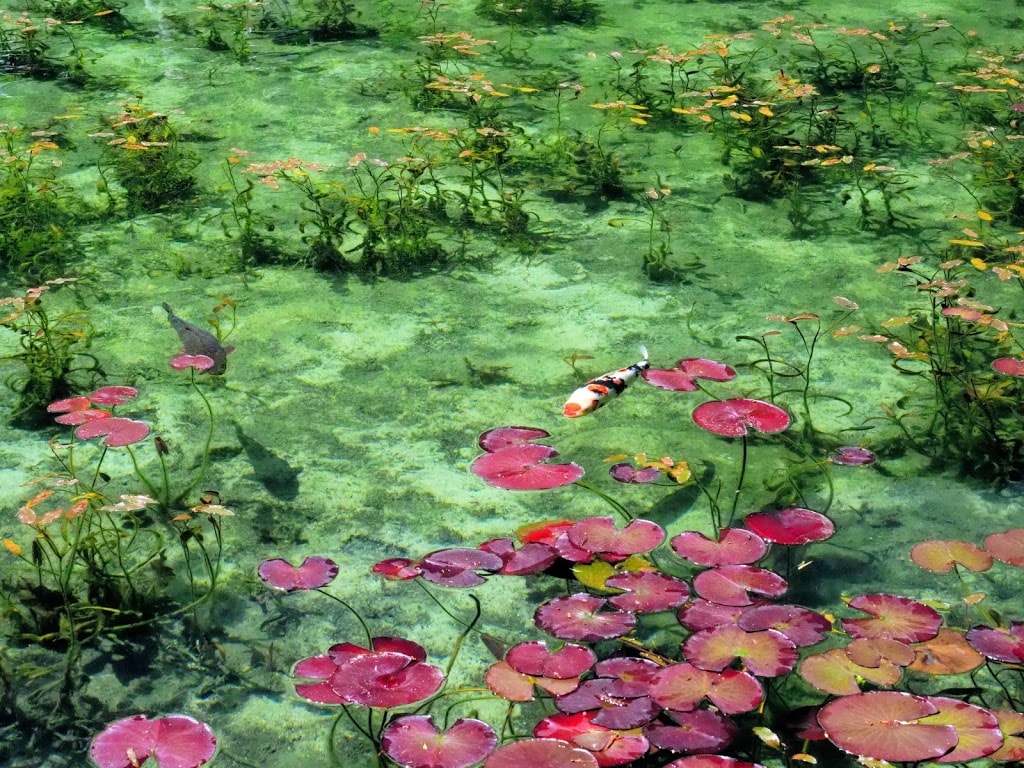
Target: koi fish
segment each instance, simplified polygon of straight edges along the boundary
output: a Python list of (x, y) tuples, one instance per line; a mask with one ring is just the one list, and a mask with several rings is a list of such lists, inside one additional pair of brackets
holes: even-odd
[(612, 371), (589, 381), (574, 391), (563, 407), (563, 414), (569, 418), (576, 418), (596, 410), (608, 400), (622, 393), (628, 385), (643, 371), (650, 367), (646, 347), (640, 348), (643, 359), (627, 367)]
[(214, 365), (204, 373), (216, 375), (222, 374), (226, 371), (227, 356), (234, 348), (230, 346), (224, 348), (213, 334), (178, 317), (173, 311), (169, 304), (165, 302), (161, 305), (167, 313), (170, 324), (179, 337), (186, 353), (192, 355), (204, 355), (214, 360)]

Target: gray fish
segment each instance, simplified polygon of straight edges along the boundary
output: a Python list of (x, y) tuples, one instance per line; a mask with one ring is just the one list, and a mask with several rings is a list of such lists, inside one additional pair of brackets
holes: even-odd
[(294, 500), (299, 492), (299, 475), (303, 469), (290, 466), (289, 463), (255, 439), (245, 434), (240, 425), (234, 423), (236, 435), (254, 471), (250, 477), (261, 483), (271, 495), (278, 499), (289, 501)]
[(179, 337), (184, 348), (184, 352), (191, 355), (204, 355), (214, 360), (214, 365), (203, 373), (218, 375), (225, 373), (227, 362), (227, 356), (234, 348), (230, 346), (222, 346), (218, 340), (213, 334), (182, 319), (175, 314), (169, 304), (165, 302), (161, 305), (167, 313), (170, 324)]

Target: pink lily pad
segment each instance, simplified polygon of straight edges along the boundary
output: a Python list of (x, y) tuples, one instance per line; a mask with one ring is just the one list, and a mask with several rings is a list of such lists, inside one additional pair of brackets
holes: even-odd
[(65, 425), (77, 426), (95, 420), (109, 418), (111, 415), (109, 411), (89, 408), (82, 410), (73, 410), (55, 417), (55, 422)]
[(938, 707), (939, 711), (935, 714), (921, 719), (920, 723), (952, 725), (955, 729), (958, 737), (958, 742), (953, 750), (934, 760), (939, 763), (967, 763), (992, 754), (1002, 745), (1004, 738), (997, 718), (993, 712), (957, 699), (939, 696), (927, 696), (929, 703)]
[(590, 669), (597, 659), (592, 650), (584, 646), (572, 644), (564, 644), (552, 653), (544, 640), (521, 643), (510, 648), (506, 655), (506, 660), (513, 669), (523, 674), (539, 677), (548, 677), (561, 679), (578, 677)]
[(47, 411), (53, 413), (64, 413), (78, 411), (82, 411), (91, 408), (92, 402), (89, 397), (83, 396), (78, 396), (59, 400), (51, 403), (47, 406)]
[(208, 725), (185, 715), (171, 715), (150, 720), (141, 714), (112, 722), (93, 739), (90, 749), (90, 758), (100, 768), (129, 768), (140, 765), (152, 756), (161, 768), (197, 768), (207, 763), (213, 756), (216, 749), (216, 739)]
[(640, 727), (654, 720), (661, 711), (661, 706), (645, 694), (633, 697), (615, 696), (609, 692), (615, 681), (604, 678), (593, 678), (583, 682), (572, 692), (556, 698), (555, 703), (558, 709), (565, 713), (576, 713), (586, 711), (593, 711), (592, 722), (605, 727), (617, 730), (628, 730)]
[(836, 464), (848, 466), (865, 466), (873, 463), (876, 459), (876, 454), (869, 450), (858, 446), (842, 446), (837, 449), (836, 452), (829, 457), (829, 461)]
[(917, 762), (941, 757), (955, 747), (959, 738), (955, 727), (947, 724), (928, 724), (922, 721), (938, 712), (939, 708), (924, 697), (899, 692), (876, 691), (841, 697), (828, 703), (818, 712), (818, 719), (829, 740), (845, 751), (855, 755), (896, 762)]
[(516, 741), (506, 744), (490, 755), (484, 764), (484, 768), (522, 768), (526, 766), (533, 768), (595, 768), (600, 768), (597, 760), (589, 751), (575, 747), (568, 742), (556, 739), (542, 739), (535, 738)]
[(490, 665), (484, 679), (487, 686), (496, 696), (514, 702), (525, 702), (534, 700), (534, 687), (539, 688), (552, 695), (561, 695), (571, 692), (581, 683), (578, 677), (566, 678), (558, 678), (535, 676), (521, 673), (512, 668), (507, 661), (503, 660)]
[(594, 642), (624, 635), (633, 629), (636, 624), (636, 617), (631, 613), (614, 609), (608, 609), (608, 603), (606, 599), (585, 593), (579, 593), (553, 599), (539, 606), (535, 613), (535, 623), (540, 629), (560, 639)]
[(993, 557), (1007, 564), (1019, 567), (1024, 567), (1024, 528), (1017, 528), (988, 536), (984, 543), (985, 548)]
[(890, 687), (899, 681), (902, 673), (900, 668), (894, 664), (884, 660), (872, 667), (865, 667), (852, 660), (843, 648), (834, 648), (823, 652), (807, 656), (799, 665), (799, 676), (814, 688), (834, 695), (845, 696), (860, 693), (860, 683), (866, 681), (881, 687)]
[(471, 465), (471, 471), (490, 485), (507, 490), (547, 490), (574, 483), (584, 475), (584, 469), (575, 463), (543, 464), (545, 460), (557, 455), (557, 451), (549, 446), (528, 443), (506, 447), (478, 456)]
[(631, 657), (612, 657), (598, 662), (593, 669), (597, 677), (612, 679), (612, 684), (607, 691), (613, 696), (632, 697), (647, 694), (654, 676), (663, 668), (659, 665), (646, 659)]
[(421, 574), (421, 569), (419, 565), (412, 560), (407, 558), (391, 558), (377, 562), (372, 566), (371, 571), (376, 574), (383, 576), (386, 579), (394, 581), (401, 581), (414, 579)]
[(1024, 622), (1013, 622), (1010, 629), (994, 628), (983, 626), (975, 627), (968, 631), (966, 638), (971, 647), (991, 659), (1012, 664), (1019, 664), (1024, 663)]
[(626, 556), (648, 552), (656, 548), (664, 540), (665, 532), (658, 524), (642, 519), (633, 519), (621, 530), (616, 529), (614, 519), (610, 516), (585, 518), (572, 526), (567, 533), (570, 542), (575, 546), (592, 553), (609, 553), (613, 555)]
[(418, 561), (421, 576), (431, 582), (450, 587), (470, 587), (477, 586), (485, 582), (484, 578), (474, 571), (479, 570), (495, 572), (502, 568), (504, 564), (501, 558), (494, 554), (477, 549), (461, 548), (452, 548), (429, 553)]
[(668, 764), (663, 768), (765, 768), (761, 764), (742, 761), (731, 757), (719, 755), (694, 755), (683, 757)]
[(794, 668), (798, 655), (795, 644), (780, 632), (770, 629), (748, 632), (736, 625), (724, 624), (720, 626), (694, 633), (683, 644), (684, 655), (693, 664), (703, 669), (721, 671), (738, 659), (742, 660), (745, 669), (760, 677), (775, 677), (786, 674)]
[(744, 529), (724, 528), (720, 530), (717, 542), (696, 531), (687, 531), (679, 534), (671, 539), (670, 546), (677, 555), (698, 565), (708, 566), (748, 564), (758, 561), (767, 551), (767, 543), (754, 532)]
[(910, 556), (912, 561), (920, 567), (935, 573), (948, 573), (956, 566), (961, 566), (973, 572), (984, 572), (993, 566), (993, 556), (972, 542), (953, 540), (929, 540), (917, 544), (911, 550)]
[(309, 556), (297, 567), (283, 559), (277, 558), (263, 561), (258, 568), (258, 576), (270, 587), (288, 592), (320, 588), (328, 584), (337, 576), (339, 569), (337, 564), (328, 558), (320, 556)]
[(651, 384), (660, 388), (675, 391), (694, 391), (698, 388), (695, 379), (705, 379), (715, 381), (728, 381), (736, 377), (736, 371), (729, 366), (712, 360), (699, 358), (679, 359), (674, 369), (647, 369), (641, 373), (642, 377)]
[[(544, 718), (538, 722), (533, 731), (535, 737), (542, 738), (558, 739), (587, 750), (597, 759), (597, 764), (602, 768), (629, 764), (646, 754), (650, 744), (643, 735), (622, 733), (597, 724), (593, 721), (598, 712), (592, 712), (558, 713)], [(566, 766), (575, 766), (574, 761)]]
[(742, 615), (746, 606), (727, 606), (702, 598), (696, 598), (678, 612), (677, 617), (681, 625), (694, 632), (727, 623), (736, 623)]
[(626, 484), (644, 484), (653, 482), (657, 480), (661, 477), (661, 468), (654, 466), (650, 466), (639, 468), (635, 468), (630, 463), (617, 463), (609, 467), (609, 474), (615, 481)]
[(121, 417), (111, 417), (91, 420), (77, 427), (75, 431), (75, 437), (85, 440), (96, 437), (105, 436), (101, 444), (111, 447), (117, 447), (129, 445), (139, 442), (149, 434), (149, 427), (146, 423)]
[(755, 513), (746, 517), (743, 525), (767, 541), (784, 545), (796, 545), (825, 540), (834, 534), (835, 529), (831, 519), (812, 510), (796, 507), (790, 507), (776, 511)]
[(768, 434), (781, 432), (790, 425), (790, 417), (784, 410), (773, 404), (759, 400), (744, 398), (710, 401), (697, 406), (691, 415), (696, 425), (718, 436), (735, 437), (747, 436), (750, 427), (759, 433)]
[(747, 672), (735, 669), (727, 669), (720, 672), (701, 669), (688, 662), (683, 662), (666, 666), (656, 673), (651, 683), (650, 694), (655, 701), (667, 710), (678, 711), (694, 710), (705, 698), (726, 714), (739, 714), (752, 711), (759, 706), (764, 696), (764, 690), (756, 678)]
[(444, 682), (444, 674), (440, 669), (402, 653), (383, 651), (363, 654), (350, 659), (338, 668), (329, 681), (330, 686), (344, 702), (377, 708), (391, 708), (421, 701), (436, 693)]
[(481, 544), (478, 549), (496, 555), (501, 558), (503, 565), (497, 572), (502, 575), (527, 575), (542, 572), (551, 566), (559, 557), (558, 551), (551, 545), (540, 542), (528, 542), (516, 550), (514, 540), (507, 538), (489, 540)]
[(481, 449), (489, 453), (503, 448), (528, 444), (535, 440), (549, 437), (550, 433), (543, 429), (539, 428), (515, 426), (497, 427), (484, 432), (478, 437), (478, 444)]
[(800, 606), (775, 604), (767, 604), (747, 608), (737, 620), (737, 625), (746, 631), (756, 631), (766, 629), (773, 629), (782, 633), (798, 647), (813, 645), (821, 641), (830, 633), (832, 626), (828, 619), (816, 612)]
[(656, 571), (625, 571), (614, 575), (605, 580), (605, 586), (623, 590), (625, 594), (613, 595), (608, 601), (617, 608), (638, 613), (648, 613), (674, 609), (686, 602), (690, 593), (687, 583), (681, 580)]
[(941, 616), (932, 608), (914, 600), (898, 596), (885, 594), (858, 595), (848, 603), (849, 607), (869, 614), (875, 618), (867, 619), (843, 619), (842, 628), (853, 637), (878, 638), (892, 639), (909, 644), (925, 641), (935, 637), (942, 622)]
[(1005, 375), (1015, 376), (1019, 377), (1024, 376), (1024, 359), (1009, 357), (1005, 357), (994, 360), (991, 365), (994, 370)]
[(138, 396), (138, 390), (133, 387), (121, 385), (110, 385), (96, 389), (86, 397), (94, 404), (101, 405), (119, 405), (127, 402)]
[(655, 724), (645, 726), (643, 733), (655, 747), (684, 753), (704, 753), (722, 750), (729, 746), (739, 733), (739, 729), (732, 719), (724, 714), (710, 710), (701, 709), (685, 712), (672, 711), (667, 714), (679, 725)]
[(724, 565), (701, 572), (693, 580), (693, 586), (696, 592), (705, 598), (724, 605), (735, 606), (746, 606), (754, 603), (751, 593), (773, 598), (781, 596), (789, 586), (781, 576), (771, 571), (747, 565)]
[(381, 734), (380, 742), (382, 751), (393, 761), (404, 768), (466, 768), (480, 762), (496, 748), (498, 739), (493, 727), (482, 721), (471, 718), (459, 718), (443, 733), (439, 732), (429, 715), (408, 715), (397, 718), (388, 724)]
[(169, 365), (176, 370), (184, 370), (188, 368), (192, 368), (200, 372), (206, 371), (212, 368), (216, 365), (216, 361), (212, 358), (206, 355), (181, 353), (172, 358)]

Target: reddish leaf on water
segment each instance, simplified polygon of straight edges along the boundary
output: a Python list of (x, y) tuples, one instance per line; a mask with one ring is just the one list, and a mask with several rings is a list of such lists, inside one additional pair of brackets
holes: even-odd
[(504, 564), (501, 558), (494, 554), (477, 549), (459, 548), (452, 548), (431, 553), (420, 559), (417, 564), (424, 579), (447, 587), (473, 587), (484, 583), (485, 579), (473, 571), (481, 570), (494, 572), (500, 570)]
[(185, 715), (171, 715), (150, 720), (141, 714), (112, 722), (93, 739), (90, 749), (90, 758), (100, 768), (132, 768), (140, 765), (153, 757), (160, 768), (197, 768), (207, 763), (212, 757), (216, 749), (216, 739), (208, 725)]
[(728, 756), (712, 755), (695, 755), (684, 757), (667, 764), (664, 768), (765, 768), (760, 764), (742, 761)]
[(634, 468), (630, 463), (617, 463), (609, 467), (609, 473), (612, 478), (618, 482), (628, 484), (644, 484), (653, 482), (657, 480), (661, 477), (661, 469), (656, 466), (650, 466), (639, 468)]
[(649, 552), (661, 544), (665, 536), (664, 530), (658, 524), (642, 519), (634, 519), (620, 530), (616, 529), (614, 518), (608, 516), (586, 518), (579, 521), (570, 528), (567, 533), (570, 542), (575, 546), (592, 553), (609, 553), (614, 555), (625, 556)]
[(674, 711), (687, 711), (695, 709), (705, 698), (726, 714), (737, 714), (752, 711), (758, 707), (764, 696), (763, 688), (756, 678), (744, 671), (733, 669), (717, 672), (701, 669), (688, 662), (681, 662), (664, 667), (655, 674), (651, 682), (650, 695), (659, 704), (666, 709)]
[(996, 371), (1005, 375), (1015, 376), (1019, 377), (1024, 376), (1024, 360), (1019, 358), (1007, 357), (994, 360), (990, 366)]
[(98, 388), (86, 396), (93, 404), (102, 405), (117, 405), (125, 403), (136, 397), (139, 393), (137, 389), (133, 387), (121, 385), (111, 385)]
[(938, 573), (949, 573), (957, 564), (973, 572), (982, 572), (988, 570), (993, 565), (993, 556), (973, 543), (956, 540), (928, 540), (917, 544), (911, 549), (910, 556), (912, 561), (921, 568)]
[(908, 668), (916, 672), (932, 675), (963, 674), (977, 668), (984, 663), (984, 656), (969, 645), (962, 630), (944, 628), (939, 630), (936, 637), (922, 643), (914, 645), (915, 659)]
[(997, 719), (1000, 729), (1004, 735), (1003, 745), (995, 752), (989, 755), (990, 759), (997, 762), (1024, 761), (1024, 739), (1019, 735), (1024, 732), (1024, 713), (1007, 710), (993, 710), (992, 713)]
[(703, 534), (695, 531), (686, 531), (672, 538), (669, 545), (677, 555), (696, 564), (707, 566), (749, 564), (758, 561), (767, 551), (767, 544), (760, 536), (746, 529), (724, 528), (719, 532), (718, 541), (713, 541)]
[(721, 671), (738, 659), (742, 660), (745, 669), (759, 677), (775, 677), (788, 673), (795, 666), (798, 656), (796, 647), (783, 633), (770, 629), (748, 633), (736, 625), (725, 624), (720, 626), (694, 633), (683, 644), (684, 655), (691, 663), (703, 669)]
[(855, 663), (865, 667), (874, 668), (880, 667), (883, 663), (888, 662), (900, 667), (905, 667), (912, 663), (915, 657), (915, 653), (912, 647), (902, 642), (886, 638), (856, 638), (849, 643), (845, 649), (846, 655)]
[(781, 596), (786, 590), (788, 585), (782, 577), (770, 571), (747, 565), (725, 565), (701, 572), (693, 580), (693, 586), (696, 592), (705, 598), (724, 605), (737, 606), (745, 606), (755, 603), (750, 592), (773, 598)]
[(615, 681), (605, 678), (594, 678), (582, 682), (577, 689), (570, 693), (556, 698), (555, 704), (559, 710), (566, 713), (593, 711), (592, 721), (599, 725), (617, 730), (628, 730), (642, 726), (654, 720), (662, 708), (647, 695), (628, 697), (616, 696), (610, 693)]
[(832, 536), (835, 530), (832, 521), (825, 516), (812, 510), (796, 507), (791, 507), (776, 511), (756, 513), (748, 516), (744, 521), (744, 526), (767, 541), (784, 545), (796, 545), (825, 540)]
[(184, 370), (193, 367), (196, 371), (203, 372), (212, 368), (216, 365), (216, 361), (207, 355), (199, 354), (194, 355), (185, 353), (181, 353), (173, 357), (170, 361), (170, 367), (176, 370)]
[(1024, 568), (1024, 528), (1017, 528), (988, 536), (984, 543), (985, 549), (995, 558), (1008, 564)]
[(1013, 622), (1009, 630), (1002, 628), (993, 628), (985, 626), (974, 627), (967, 633), (966, 638), (971, 647), (991, 659), (1007, 663), (1016, 664), (1024, 663), (1024, 622)]
[[(545, 717), (536, 724), (533, 733), (536, 738), (558, 739), (585, 749), (593, 754), (601, 768), (623, 765), (633, 762), (647, 753), (649, 744), (646, 738), (640, 735), (624, 734), (594, 723), (593, 718), (596, 713), (590, 712), (582, 712), (572, 714), (560, 713)], [(575, 766), (575, 763), (569, 763), (566, 767)]]
[(547, 464), (541, 463), (557, 455), (557, 451), (549, 446), (528, 443), (520, 445), (514, 445), (483, 454), (475, 459), (471, 465), (471, 471), (492, 486), (508, 490), (547, 490), (574, 483), (584, 475), (584, 469), (575, 463)]
[(535, 738), (511, 742), (501, 747), (487, 758), (484, 768), (543, 768), (600, 768), (597, 760), (589, 751), (577, 748), (565, 741), (554, 739), (539, 739)]
[(85, 440), (102, 436), (106, 437), (101, 444), (111, 447), (119, 447), (134, 444), (145, 438), (149, 433), (149, 426), (143, 422), (120, 417), (91, 419), (77, 427), (75, 431), (75, 437)]
[(713, 752), (726, 748), (739, 733), (739, 728), (730, 718), (721, 713), (708, 710), (696, 710), (687, 712), (669, 712), (668, 714), (678, 725), (651, 724), (644, 728), (644, 734), (652, 744), (658, 747), (684, 753)]
[(621, 636), (632, 630), (636, 623), (636, 618), (633, 614), (615, 609), (608, 609), (607, 600), (585, 593), (578, 593), (569, 596), (556, 598), (539, 606), (535, 613), (535, 623), (540, 629), (560, 639), (593, 642)]
[(82, 410), (74, 410), (60, 415), (55, 418), (55, 422), (65, 425), (80, 425), (94, 420), (110, 418), (110, 411), (89, 408)]
[(958, 739), (956, 748), (935, 760), (940, 763), (965, 763), (993, 753), (1000, 747), (1003, 741), (997, 718), (989, 711), (956, 699), (938, 696), (927, 696), (927, 701), (939, 709), (936, 714), (923, 718), (919, 722), (923, 724), (940, 725), (949, 725), (955, 728)]
[(710, 401), (697, 406), (692, 415), (694, 422), (700, 427), (716, 435), (730, 437), (739, 437), (747, 435), (751, 429), (764, 434), (776, 433), (785, 430), (790, 425), (790, 417), (784, 410), (768, 402), (745, 398)]
[(677, 618), (681, 625), (694, 632), (727, 623), (736, 623), (745, 610), (745, 606), (727, 606), (701, 598), (696, 598), (677, 612)]
[(857, 596), (848, 603), (851, 608), (865, 612), (875, 617), (868, 619), (844, 619), (842, 623), (843, 629), (854, 637), (875, 637), (892, 639), (909, 644), (925, 641), (935, 637), (942, 622), (941, 616), (933, 609), (919, 602), (903, 597), (886, 594), (870, 594)]
[(818, 643), (831, 631), (832, 625), (824, 616), (804, 607), (792, 605), (766, 604), (745, 609), (737, 621), (738, 626), (747, 631), (755, 631), (765, 629), (774, 629), (782, 633), (798, 647), (808, 646)]
[(555, 651), (550, 651), (544, 640), (521, 643), (513, 647), (506, 653), (506, 660), (513, 669), (523, 674), (539, 677), (564, 678), (575, 678), (589, 670), (597, 660), (592, 650), (587, 647), (573, 644), (563, 644)]
[(890, 687), (899, 681), (902, 673), (899, 667), (885, 660), (876, 667), (867, 667), (859, 665), (848, 656), (843, 648), (834, 648), (826, 651), (805, 657), (798, 667), (799, 676), (816, 689), (835, 695), (847, 696), (860, 693), (860, 681), (867, 681), (881, 687)]
[(920, 722), (940, 709), (927, 698), (898, 692), (877, 691), (845, 696), (828, 703), (819, 711), (818, 719), (830, 741), (851, 754), (887, 761), (913, 762), (935, 759), (949, 752), (958, 742), (957, 728), (948, 724), (929, 724)]
[(694, 391), (699, 388), (695, 379), (705, 379), (715, 381), (728, 381), (736, 377), (736, 371), (729, 366), (712, 360), (700, 358), (686, 358), (678, 361), (673, 369), (649, 369), (642, 372), (642, 377), (652, 385), (668, 390), (677, 391)]
[[(92, 403), (90, 398), (85, 396), (78, 396), (54, 401), (47, 406), (47, 411), (51, 413), (69, 413), (90, 410)], [(103, 413), (109, 413), (105, 411), (99, 411)]]
[(354, 703), (369, 707), (382, 708), (391, 708), (421, 701), (434, 694), (443, 685), (444, 675), (440, 669), (403, 654), (394, 652), (375, 652), (353, 658), (339, 668), (329, 680), (330, 687), (347, 703)]
[(540, 688), (552, 695), (560, 695), (571, 692), (578, 686), (580, 681), (578, 677), (561, 679), (526, 675), (515, 670), (504, 660), (491, 665), (485, 675), (485, 683), (494, 694), (509, 701), (523, 702), (533, 700), (535, 695), (534, 687)]
[(877, 459), (876, 454), (869, 450), (858, 446), (843, 446), (835, 450), (835, 454), (830, 455), (828, 460), (833, 463), (840, 465), (851, 466), (865, 466), (873, 463)]
[(539, 428), (515, 426), (506, 426), (485, 431), (478, 437), (478, 444), (481, 449), (489, 453), (506, 447), (522, 445), (550, 436), (550, 433), (543, 429)]
[(339, 568), (336, 563), (328, 558), (320, 556), (309, 556), (297, 567), (283, 559), (276, 558), (263, 561), (258, 568), (258, 575), (268, 586), (289, 592), (319, 588), (328, 584), (337, 576)]
[(479, 549), (500, 556), (504, 566), (496, 572), (502, 575), (527, 575), (542, 572), (552, 565), (559, 557), (558, 551), (551, 545), (539, 542), (529, 542), (517, 549), (512, 539), (504, 538), (490, 540), (480, 545)]
[(608, 688), (610, 695), (629, 697), (647, 694), (654, 676), (663, 668), (659, 665), (646, 659), (630, 657), (612, 657), (598, 662), (593, 669), (598, 677), (611, 679), (614, 683)]
[(439, 732), (429, 715), (408, 715), (397, 718), (387, 725), (381, 734), (380, 743), (382, 751), (393, 761), (404, 768), (467, 768), (480, 762), (497, 747), (497, 735), (491, 726), (480, 720), (469, 718), (458, 718), (445, 733)]
[(376, 574), (380, 575), (389, 580), (397, 581), (401, 581), (413, 579), (419, 576), (421, 572), (419, 565), (410, 559), (406, 558), (391, 558), (377, 562), (370, 570)]
[(614, 575), (605, 580), (605, 586), (625, 590), (625, 594), (613, 595), (608, 601), (617, 608), (638, 613), (648, 613), (674, 609), (683, 604), (689, 598), (689, 588), (685, 581), (655, 571), (625, 571)]

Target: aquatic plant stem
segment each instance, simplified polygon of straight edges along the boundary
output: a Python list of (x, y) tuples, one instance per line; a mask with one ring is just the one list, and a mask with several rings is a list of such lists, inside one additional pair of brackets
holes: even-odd
[(729, 518), (727, 526), (731, 526), (734, 521), (739, 499), (744, 483), (747, 465), (748, 455), (748, 440), (745, 433), (741, 438), (742, 450), (742, 454), (740, 471), (734, 495)]
[(313, 591), (317, 592), (339, 603), (353, 615), (361, 626), (366, 637), (367, 641), (367, 648), (372, 647), (372, 634), (367, 624), (361, 615), (346, 601), (328, 592), (321, 588), (315, 588)]
[(620, 503), (612, 497), (584, 480), (577, 480), (574, 484), (583, 488), (593, 493), (611, 506), (619, 514), (623, 517), (626, 522), (630, 522), (634, 519), (632, 514)]

